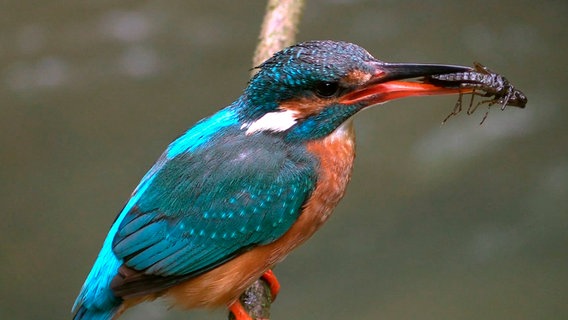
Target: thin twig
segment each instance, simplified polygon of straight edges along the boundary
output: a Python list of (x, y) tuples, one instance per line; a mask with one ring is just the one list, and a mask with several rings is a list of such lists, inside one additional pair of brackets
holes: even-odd
[(269, 0), (267, 6), (259, 37), (259, 41), (253, 59), (253, 67), (257, 66), (270, 57), (276, 52), (281, 50), (295, 42), (295, 37), (297, 33), (297, 29), (304, 4), (304, 0)]

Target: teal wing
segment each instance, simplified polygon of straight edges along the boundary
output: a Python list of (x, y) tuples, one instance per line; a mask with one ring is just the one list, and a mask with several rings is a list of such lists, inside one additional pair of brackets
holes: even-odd
[(267, 244), (282, 236), (297, 219), (316, 182), (317, 161), (302, 148), (288, 146), (278, 139), (267, 136), (250, 137), (230, 136), (209, 146), (178, 154), (164, 163), (146, 182), (144, 192), (123, 219), (113, 239), (113, 252), (128, 269), (136, 271), (143, 276), (134, 277), (132, 281), (119, 281), (113, 285), (113, 290), (121, 296), (158, 291), (211, 269), (256, 245)]

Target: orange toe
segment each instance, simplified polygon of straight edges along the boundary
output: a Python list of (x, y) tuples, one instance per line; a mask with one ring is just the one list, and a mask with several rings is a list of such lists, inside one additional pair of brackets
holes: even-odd
[(229, 311), (234, 315), (236, 320), (253, 320), (250, 316), (246, 311), (240, 302), (238, 300), (234, 302), (229, 306)]
[(262, 279), (266, 281), (268, 284), (270, 288), (272, 301), (274, 301), (276, 298), (280, 290), (280, 284), (277, 278), (271, 269), (269, 269), (262, 274)]

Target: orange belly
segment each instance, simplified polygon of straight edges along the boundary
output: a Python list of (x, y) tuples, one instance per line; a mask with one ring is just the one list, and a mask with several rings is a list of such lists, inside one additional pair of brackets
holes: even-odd
[(173, 305), (187, 309), (196, 308), (211, 308), (229, 305), (239, 297), (245, 289), (262, 276), (264, 272), (285, 257), (286, 254), (271, 245), (266, 246), (257, 247), (206, 273), (169, 289), (166, 293), (167, 296), (173, 299)]

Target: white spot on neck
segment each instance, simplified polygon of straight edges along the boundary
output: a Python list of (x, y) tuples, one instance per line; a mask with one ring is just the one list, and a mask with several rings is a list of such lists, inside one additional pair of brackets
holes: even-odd
[(353, 125), (353, 117), (352, 117), (348, 119), (332, 132), (327, 138), (332, 141), (337, 140), (353, 140), (354, 136)]
[(291, 110), (286, 110), (284, 111), (271, 112), (266, 114), (257, 120), (251, 123), (246, 123), (241, 126), (241, 129), (247, 128), (246, 134), (249, 135), (258, 132), (266, 131), (279, 132), (285, 131), (295, 125), (297, 121), (297, 111)]

